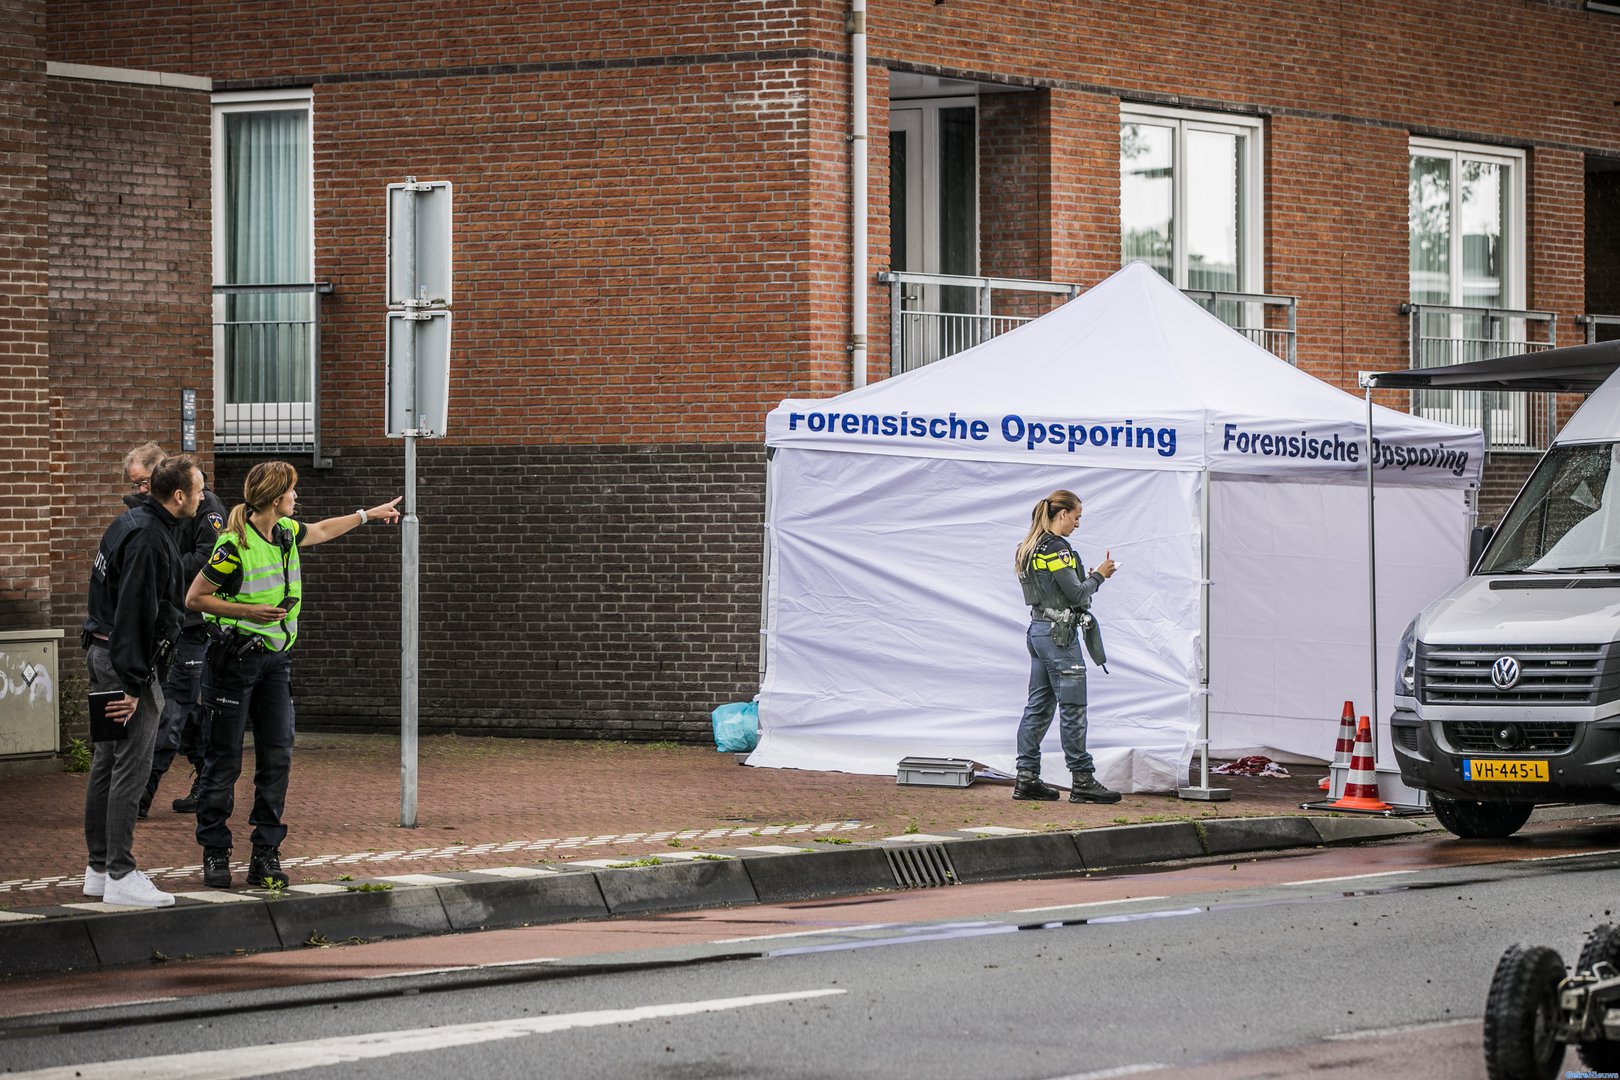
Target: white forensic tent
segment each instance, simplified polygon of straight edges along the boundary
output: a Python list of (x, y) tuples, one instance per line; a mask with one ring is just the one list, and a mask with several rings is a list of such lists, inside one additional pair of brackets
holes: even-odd
[[(1057, 487), (1077, 491), (1086, 512), (1071, 542), (1089, 567), (1111, 552), (1121, 568), (1093, 600), (1107, 645), (1110, 671), (1088, 670), (1088, 743), (1103, 783), (1125, 791), (1174, 790), (1184, 778), (1203, 719), (1203, 627), (1208, 616), (1211, 753), (1330, 758), (1344, 699), (1365, 699), (1369, 681), (1367, 404), (1290, 366), (1211, 316), (1142, 263), (1133, 263), (1055, 311), (961, 354), (828, 400), (787, 400), (769, 414), (768, 544), (760, 743), (749, 765), (886, 774), (905, 756), (962, 757), (1010, 774), (1028, 675), (1027, 618), (1011, 562), (1035, 501)], [(1375, 406), (1372, 468), (1377, 478), (1378, 669), (1389, 678), (1397, 636), (1417, 610), (1465, 573), (1469, 491), (1478, 485), (1483, 435)], [(1047, 780), (1068, 784), (1054, 722), (1042, 758)]]

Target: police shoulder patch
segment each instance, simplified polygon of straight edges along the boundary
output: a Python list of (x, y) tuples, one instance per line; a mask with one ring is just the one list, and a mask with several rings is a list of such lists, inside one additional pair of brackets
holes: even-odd
[(210, 558), (210, 565), (221, 566), (229, 564), (234, 565), (235, 561), (235, 551), (229, 546), (222, 546), (215, 549)]
[(206, 521), (212, 528), (216, 532), (222, 531), (224, 527), (224, 519), (222, 515), (216, 512), (211, 512), (206, 515)]

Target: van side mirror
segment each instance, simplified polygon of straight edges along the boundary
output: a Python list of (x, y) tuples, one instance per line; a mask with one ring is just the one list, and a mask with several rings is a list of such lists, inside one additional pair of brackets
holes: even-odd
[(1482, 555), (1495, 533), (1495, 526), (1485, 525), (1475, 527), (1471, 532), (1469, 547), (1469, 566), (1471, 571), (1477, 568)]

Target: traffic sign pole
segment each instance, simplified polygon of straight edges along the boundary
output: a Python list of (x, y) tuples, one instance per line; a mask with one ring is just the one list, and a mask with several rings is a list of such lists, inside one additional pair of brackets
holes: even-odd
[(411, 176), (405, 184), (388, 185), (387, 301), (391, 310), (385, 324), (388, 374), (385, 406), (388, 436), (403, 438), (405, 446), (405, 489), (403, 499), (401, 593), (401, 827), (417, 826), (419, 683), (418, 679), (420, 522), (417, 512), (417, 437), (443, 436), (447, 422), (450, 279), (451, 189), (449, 183), (419, 183)]

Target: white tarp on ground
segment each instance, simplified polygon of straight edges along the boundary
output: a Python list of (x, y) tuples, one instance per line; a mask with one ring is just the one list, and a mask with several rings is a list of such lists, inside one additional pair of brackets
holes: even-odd
[[(1212, 750), (1246, 750), (1323, 758), (1331, 753), (1341, 703), (1368, 685), (1364, 402), (1292, 368), (1220, 323), (1142, 264), (1131, 265), (1061, 309), (965, 353), (826, 401), (786, 401), (769, 416), (771, 553), (760, 743), (753, 765), (889, 773), (904, 756), (966, 757), (1008, 772), (1029, 666), (1022, 639), (1026, 618), (1010, 562), (1036, 498), (1060, 486), (1080, 493), (1087, 513), (1072, 541), (1088, 566), (1111, 550), (1122, 569), (1099, 593), (1094, 608), (1106, 629), (1110, 673), (1090, 670), (1090, 745), (1104, 783), (1128, 790), (1172, 789), (1184, 773), (1200, 719), (1201, 486), (1205, 472), (1228, 479), (1212, 488)], [(1379, 542), (1381, 670), (1387, 672), (1395, 636), (1422, 604), (1461, 575), (1467, 527), (1462, 491), (1478, 482), (1481, 434), (1377, 408), (1374, 450), (1381, 495)], [(1049, 778), (1066, 781), (1054, 722), (1044, 759)]]

